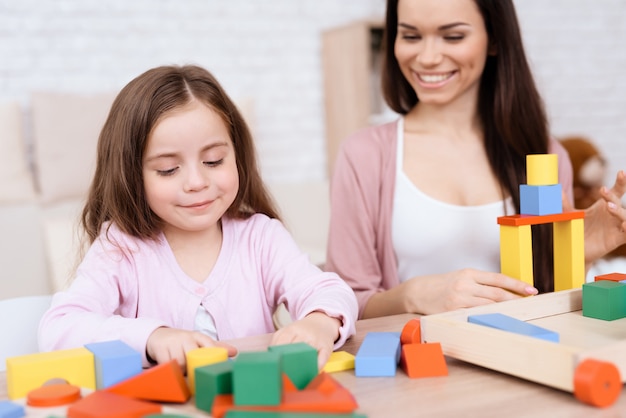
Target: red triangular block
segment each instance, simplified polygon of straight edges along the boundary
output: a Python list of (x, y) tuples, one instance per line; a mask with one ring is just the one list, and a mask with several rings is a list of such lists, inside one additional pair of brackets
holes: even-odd
[(163, 363), (146, 370), (141, 373), (108, 388), (104, 391), (133, 398), (161, 402), (185, 403), (190, 397), (190, 392), (182, 372), (181, 368), (175, 360), (167, 363)]
[(67, 418), (140, 418), (146, 415), (162, 412), (162, 407), (157, 404), (129, 398), (104, 391), (96, 391), (73, 404), (67, 409)]

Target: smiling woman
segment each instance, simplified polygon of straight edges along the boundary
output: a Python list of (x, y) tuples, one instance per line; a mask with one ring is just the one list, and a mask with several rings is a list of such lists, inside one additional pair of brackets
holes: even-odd
[[(338, 154), (331, 184), (331, 215), (326, 269), (336, 272), (349, 283), (358, 296), (360, 317), (382, 316), (401, 312), (432, 313), (502, 301), (552, 290), (551, 227), (539, 226), (533, 231), (535, 287), (499, 273), (499, 232), (495, 219), (499, 216), (516, 213), (520, 206), (519, 185), (526, 182), (525, 163), (527, 154), (556, 153), (559, 157), (559, 176), (568, 204), (572, 198), (572, 172), (567, 153), (559, 143), (550, 137), (546, 115), (525, 55), (513, 0), (387, 0), (382, 85), (385, 99), (390, 108), (401, 115), (397, 121), (359, 131), (345, 140)], [(587, 238), (586, 261), (592, 261), (626, 239), (620, 228), (621, 221), (603, 200), (587, 216), (586, 224), (596, 224)], [(616, 203), (626, 189), (626, 177), (621, 173), (612, 191), (606, 191), (601, 197), (607, 201)]]

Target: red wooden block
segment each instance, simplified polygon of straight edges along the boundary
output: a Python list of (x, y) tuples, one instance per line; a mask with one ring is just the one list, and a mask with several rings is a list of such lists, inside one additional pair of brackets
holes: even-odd
[(67, 418), (140, 418), (146, 415), (154, 413), (161, 413), (162, 407), (157, 404), (129, 398), (104, 391), (96, 391), (75, 403), (68, 408), (67, 413)]
[(444, 376), (448, 375), (447, 367), (440, 343), (424, 343), (422, 344), (407, 344), (402, 346), (401, 359), (401, 366), (410, 378), (427, 377)]
[(595, 276), (594, 281), (598, 281), (603, 280), (619, 282), (625, 280), (626, 280), (626, 274), (620, 273), (611, 273), (607, 274), (599, 275)]
[(190, 397), (190, 392), (182, 372), (181, 368), (175, 360), (167, 363), (162, 363), (128, 379), (103, 390), (105, 391), (138, 399), (148, 400), (160, 402), (185, 403)]
[(547, 215), (522, 215), (518, 214), (498, 217), (496, 222), (500, 225), (513, 226), (532, 225), (545, 224), (557, 222), (568, 221), (576, 219), (583, 219), (585, 212), (583, 211), (572, 211), (570, 212), (566, 212)]
[(410, 320), (406, 323), (402, 330), (400, 339), (402, 345), (407, 344), (417, 344), (421, 343), (421, 330), (420, 321), (419, 317)]

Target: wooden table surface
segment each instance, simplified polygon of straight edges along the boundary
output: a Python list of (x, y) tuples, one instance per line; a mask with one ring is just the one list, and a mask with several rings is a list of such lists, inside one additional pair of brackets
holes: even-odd
[[(608, 408), (601, 409), (582, 404), (572, 394), (447, 357), (449, 375), (444, 377), (409, 379), (400, 368), (395, 377), (355, 377), (354, 371), (333, 373), (334, 377), (354, 394), (359, 405), (358, 411), (371, 418), (386, 417), (564, 417), (572, 418), (613, 417), (626, 417), (626, 390), (624, 390), (615, 404)], [(347, 342), (342, 349), (355, 354), (367, 332), (382, 331), (400, 332), (407, 321), (416, 316), (405, 314), (359, 321), (357, 325), (357, 335)], [(265, 350), (270, 340), (269, 334), (231, 341), (242, 351)], [(193, 417), (208, 417), (209, 415), (195, 409), (193, 399), (185, 405), (165, 408), (164, 412), (176, 411)], [(0, 372), (0, 399), (7, 399), (5, 374)], [(37, 415), (29, 408), (29, 416), (48, 416), (49, 412)]]

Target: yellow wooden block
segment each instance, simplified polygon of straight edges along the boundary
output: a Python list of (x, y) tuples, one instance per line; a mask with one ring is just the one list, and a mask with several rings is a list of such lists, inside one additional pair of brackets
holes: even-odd
[(332, 353), (328, 361), (324, 367), (323, 367), (322, 371), (329, 373), (347, 370), (354, 369), (355, 365), (355, 356), (345, 351), (337, 351)]
[(520, 280), (534, 286), (533, 271), (531, 225), (513, 226), (500, 225), (500, 246), (501, 272), (506, 275)]
[(527, 184), (535, 186), (552, 185), (558, 184), (558, 154), (534, 154), (532, 155), (527, 155), (526, 161), (527, 177)]
[(222, 347), (202, 347), (191, 350), (186, 353), (187, 375), (189, 389), (193, 395), (195, 392), (195, 368), (217, 363), (228, 360), (228, 352), (226, 348)]
[(39, 353), (6, 358), (7, 388), (9, 399), (23, 398), (32, 390), (40, 387), (49, 380), (57, 378), (64, 379), (70, 384), (90, 389), (96, 389), (95, 363), (93, 353), (86, 348), (79, 348)]
[(569, 221), (557, 222), (553, 224), (554, 240), (554, 290), (558, 291), (582, 287), (585, 281), (584, 228), (584, 219), (576, 219)]

